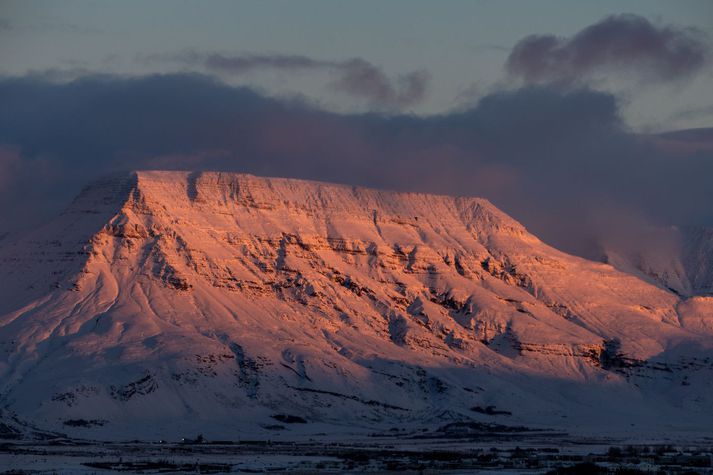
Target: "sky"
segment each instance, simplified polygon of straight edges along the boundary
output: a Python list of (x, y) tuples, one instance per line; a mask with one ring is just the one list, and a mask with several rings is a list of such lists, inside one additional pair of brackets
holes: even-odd
[(481, 196), (490, 199), (545, 240), (571, 252), (596, 258), (604, 241), (639, 235), (645, 226), (713, 225), (713, 58), (713, 1), (414, 1), (148, 1), (0, 1), (0, 236), (40, 224), (61, 210), (86, 183), (109, 172), (145, 168), (223, 170), (313, 179), (404, 190)]
[[(337, 62), (361, 57), (393, 79), (420, 70), (428, 76), (427, 91), (420, 100), (400, 105), (400, 109), (421, 114), (441, 113), (476, 102), (478, 98), (512, 80), (503, 68), (514, 45), (530, 34), (549, 34), (568, 37), (612, 14), (633, 13), (657, 24), (697, 29), (703, 34), (713, 34), (713, 3), (708, 0), (657, 1), (653, 0), (623, 1), (449, 1), (439, 2), (412, 0), (370, 1), (216, 1), (206, 2), (178, 0), (128, 1), (0, 1), (0, 74), (11, 75), (52, 71), (134, 74), (205, 69), (197, 65), (170, 59), (185, 53), (236, 55), (292, 55)], [(616, 78), (603, 86), (625, 98), (624, 115), (631, 126), (645, 131), (708, 126), (713, 118), (713, 96), (709, 92), (713, 74), (710, 68), (702, 74), (672, 83), (646, 85)], [(230, 83), (251, 85), (273, 95), (304, 95), (325, 107), (340, 111), (369, 110), (372, 104), (362, 98), (345, 95), (326, 87), (330, 80), (317, 70), (285, 71), (255, 68), (242, 74), (211, 70)], [(707, 93), (708, 97), (702, 104), (699, 97)]]

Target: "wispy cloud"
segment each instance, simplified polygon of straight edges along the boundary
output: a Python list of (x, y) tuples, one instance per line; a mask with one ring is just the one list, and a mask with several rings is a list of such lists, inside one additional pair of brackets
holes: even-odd
[(705, 117), (709, 117), (713, 118), (713, 104), (710, 105), (690, 108), (680, 111), (673, 116), (674, 119), (695, 119)]
[(701, 70), (708, 60), (709, 42), (702, 32), (689, 28), (655, 25), (643, 17), (631, 14), (623, 14), (608, 17), (583, 29), (569, 39), (547, 34), (528, 36), (517, 43), (507, 59), (506, 68), (512, 76), (520, 78), (529, 83), (551, 83), (568, 84), (585, 83), (599, 76), (609, 73), (619, 73), (636, 77), (647, 82), (669, 82), (688, 77)]
[(256, 71), (273, 71), (284, 72), (307, 71), (322, 71), (332, 75), (331, 88), (351, 96), (367, 100), (371, 105), (379, 109), (398, 109), (415, 105), (421, 102), (425, 97), (430, 75), (424, 70), (410, 72), (394, 78), (389, 77), (381, 68), (361, 58), (354, 58), (341, 61), (317, 59), (303, 55), (261, 54), (229, 55), (217, 53), (199, 53), (192, 50), (176, 54), (167, 54), (143, 56), (143, 61), (166, 61), (175, 62), (223, 75), (240, 75)]
[(100, 30), (82, 25), (54, 20), (55, 19), (46, 19), (38, 21), (26, 22), (18, 21), (13, 19), (5, 18), (0, 18), (0, 31), (4, 30), (23, 33), (44, 32), (50, 31), (64, 33), (87, 34), (92, 34), (101, 33)]

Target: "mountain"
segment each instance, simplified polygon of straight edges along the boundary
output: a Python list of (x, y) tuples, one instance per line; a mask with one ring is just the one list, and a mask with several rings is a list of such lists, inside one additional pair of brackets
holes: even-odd
[(368, 433), (391, 430), (439, 430), (465, 421), (582, 433), (650, 437), (677, 434), (710, 434), (713, 416), (713, 297), (686, 298), (608, 265), (568, 255), (545, 244), (484, 199), (392, 192), (306, 181), (224, 173), (142, 171), (103, 180), (86, 188), (59, 218), (29, 235), (0, 242), (0, 399), (5, 433), (28, 434), (52, 431), (90, 438), (174, 438), (201, 433), (214, 438), (264, 438)]
[(631, 273), (682, 296), (713, 296), (713, 228), (700, 226), (662, 228), (654, 227), (647, 228), (641, 237), (633, 242), (616, 242), (603, 246), (604, 261), (625, 272)]

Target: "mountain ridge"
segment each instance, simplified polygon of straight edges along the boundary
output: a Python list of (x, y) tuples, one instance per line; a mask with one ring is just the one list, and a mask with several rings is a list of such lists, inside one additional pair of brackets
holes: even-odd
[[(708, 419), (713, 299), (686, 300), (610, 266), (567, 255), (545, 244), (485, 199), (382, 191), (350, 186), (227, 173), (142, 171), (107, 179), (86, 188), (56, 221), (24, 239), (0, 247), (0, 358), (0, 399), (8, 412), (38, 427), (106, 437), (118, 434), (146, 437), (192, 430), (226, 434), (274, 434), (272, 415), (294, 414), (310, 423), (277, 431), (286, 435), (346, 426), (368, 430), (389, 425), (439, 424), (454, 420), (492, 420), (493, 416), (470, 411), (470, 407), (502, 406), (512, 423), (558, 428), (575, 420), (591, 433), (611, 425), (627, 431), (631, 421), (658, 429), (701, 430)], [(68, 428), (66, 420), (105, 421), (92, 427)], [(648, 420), (654, 412), (666, 415), (659, 421)], [(600, 404), (608, 414), (590, 414)]]

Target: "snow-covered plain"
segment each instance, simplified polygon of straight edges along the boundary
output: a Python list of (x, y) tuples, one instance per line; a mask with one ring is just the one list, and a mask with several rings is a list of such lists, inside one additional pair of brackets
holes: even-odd
[(387, 430), (434, 430), (461, 421), (647, 439), (673, 435), (693, 439), (713, 434), (713, 297), (689, 297), (605, 264), (568, 255), (543, 243), (484, 199), (390, 192), (314, 182), (225, 173), (142, 171), (107, 179), (87, 187), (58, 219), (29, 235), (0, 241), (0, 398), (4, 433), (35, 434), (48, 431), (95, 439), (170, 439), (201, 433), (210, 439), (287, 439), (326, 434), (345, 439)]

